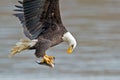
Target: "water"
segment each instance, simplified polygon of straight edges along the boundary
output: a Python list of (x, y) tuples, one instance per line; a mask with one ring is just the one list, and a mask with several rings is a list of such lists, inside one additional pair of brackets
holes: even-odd
[(60, 1), (61, 5), (61, 13), (63, 21), (64, 24), (69, 31), (74, 35), (77, 40), (78, 45), (77, 46), (76, 50), (70, 55), (66, 54), (65, 49), (66, 51), (67, 45), (63, 43), (59, 45), (54, 47), (46, 52), (50, 55), (54, 55), (56, 58), (55, 62), (56, 64), (54, 69), (49, 68), (45, 66), (41, 66), (35, 63), (34, 59), (35, 61), (34, 51), (25, 51), (15, 56), (14, 58), (10, 59), (9, 60), (8, 55), (12, 46), (22, 38), (26, 38), (25, 37), (22, 31), (21, 25), (17, 18), (12, 15), (12, 14), (16, 12), (11, 11), (14, 9), (14, 4), (18, 4), (16, 0), (3, 0), (5, 1), (0, 1), (0, 51), (0, 80), (4, 79), (5, 80), (27, 80), (25, 79), (34, 80), (42, 80), (40, 79), (48, 80), (79, 80), (120, 80), (120, 53), (119, 55), (120, 49), (120, 15), (120, 1), (118, 0), (62, 0)]

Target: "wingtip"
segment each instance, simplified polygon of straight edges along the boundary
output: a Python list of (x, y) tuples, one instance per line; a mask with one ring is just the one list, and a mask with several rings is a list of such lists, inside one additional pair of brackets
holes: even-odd
[(23, 12), (25, 10), (19, 9), (14, 9), (13, 11)]
[(21, 4), (23, 4), (23, 2), (21, 1), (17, 1)]
[(15, 7), (22, 9), (23, 9), (23, 6), (15, 5)]

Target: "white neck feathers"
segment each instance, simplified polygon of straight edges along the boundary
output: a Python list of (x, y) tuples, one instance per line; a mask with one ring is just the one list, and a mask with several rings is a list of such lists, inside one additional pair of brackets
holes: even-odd
[(75, 48), (77, 44), (75, 39), (70, 32), (66, 32), (63, 36), (62, 39), (68, 43), (70, 47), (72, 44), (73, 46), (73, 50)]

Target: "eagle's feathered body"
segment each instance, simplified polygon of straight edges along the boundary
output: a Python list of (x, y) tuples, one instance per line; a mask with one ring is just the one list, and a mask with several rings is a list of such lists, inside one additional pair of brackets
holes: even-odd
[[(49, 48), (58, 44), (64, 41), (63, 37), (66, 32), (67, 34), (67, 31), (63, 25), (62, 22), (59, 9), (59, 0), (23, 0), (23, 2), (21, 1), (18, 2), (24, 6), (20, 6), (16, 5), (16, 7), (19, 8), (14, 11), (22, 11), (22, 13), (18, 13), (14, 15), (17, 16), (23, 25), (25, 35), (30, 39), (32, 40), (36, 39), (38, 40), (35, 45), (29, 48), (30, 49), (36, 49), (35, 55), (39, 58), (40, 57), (44, 57), (45, 55), (45, 51)], [(73, 40), (74, 43), (77, 41)], [(71, 35), (70, 33), (69, 35)], [(71, 45), (73, 45), (72, 43)]]

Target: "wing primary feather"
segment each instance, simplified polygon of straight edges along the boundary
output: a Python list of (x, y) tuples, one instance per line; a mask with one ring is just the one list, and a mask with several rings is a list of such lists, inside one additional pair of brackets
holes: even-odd
[(12, 15), (14, 15), (14, 16), (18, 17), (18, 18), (21, 22), (23, 25), (25, 21), (24, 22), (24, 17), (23, 13), (17, 13)]
[[(41, 34), (44, 34), (44, 31), (51, 27), (53, 25), (55, 25), (54, 22), (57, 23), (62, 24), (59, 10), (59, 0), (23, 0), (23, 3), (22, 1), (18, 1), (19, 3), (23, 5), (23, 7), (18, 5), (14, 5), (19, 9), (16, 9), (16, 11), (23, 11), (23, 14), (20, 14), (24, 17), (21, 19), (25, 22), (22, 23), (24, 23), (23, 28), (24, 26), (24, 32), (27, 37), (31, 39), (34, 39), (38, 38)], [(19, 16), (20, 18), (20, 15)]]
[(40, 33), (41, 35), (41, 33), (43, 30), (42, 22), (43, 23), (42, 21), (44, 20), (44, 18), (42, 18), (46, 16), (46, 12), (47, 12), (50, 1), (48, 0), (23, 0), (24, 13), (25, 21), (25, 30), (24, 30), (27, 37), (29, 37), (31, 39), (37, 38)]
[(35, 28), (31, 26), (35, 26), (39, 23), (38, 20), (40, 19), (34, 19), (36, 20), (31, 20), (27, 22), (26, 26), (30, 26), (26, 29), (32, 30), (30, 29), (34, 29)]
[(25, 10), (18, 9), (14, 9), (14, 11), (23, 12)]
[(21, 4), (23, 4), (23, 2), (21, 1), (17, 1)]
[(25, 0), (24, 1), (24, 4), (22, 5), (27, 6), (28, 5), (29, 6), (33, 5), (37, 3), (40, 3), (41, 0), (34, 0), (26, 1), (25, 3)]
[(22, 9), (23, 9), (23, 7), (18, 5), (15, 5), (15, 7)]

